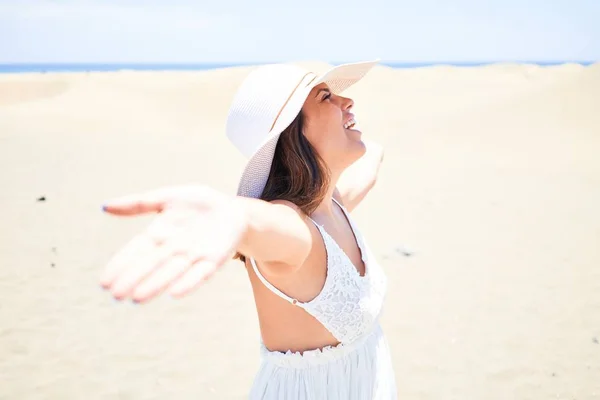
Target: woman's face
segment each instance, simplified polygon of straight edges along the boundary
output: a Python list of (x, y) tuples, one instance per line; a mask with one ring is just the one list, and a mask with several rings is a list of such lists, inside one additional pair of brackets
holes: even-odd
[(303, 106), (304, 124), (304, 135), (325, 162), (330, 170), (340, 172), (361, 157), (367, 151), (361, 139), (361, 131), (354, 129), (354, 116), (350, 111), (354, 103), (351, 99), (336, 95), (331, 92), (327, 85), (323, 83), (313, 88)]

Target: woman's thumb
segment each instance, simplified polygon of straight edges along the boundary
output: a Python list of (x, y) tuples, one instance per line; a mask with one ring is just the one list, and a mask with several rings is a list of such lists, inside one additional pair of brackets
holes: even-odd
[(115, 215), (126, 216), (131, 216), (162, 211), (166, 203), (166, 196), (159, 191), (146, 192), (148, 193), (135, 194), (109, 200), (105, 202), (102, 208), (104, 212)]

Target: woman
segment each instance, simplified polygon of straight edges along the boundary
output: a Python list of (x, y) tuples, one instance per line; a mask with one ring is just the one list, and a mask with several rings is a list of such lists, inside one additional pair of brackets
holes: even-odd
[(386, 278), (348, 213), (359, 203), (374, 183), (382, 157), (381, 147), (363, 143), (352, 112), (353, 101), (339, 94), (363, 77), (376, 62), (367, 62), (337, 66), (321, 77), (293, 65), (269, 65), (255, 69), (243, 82), (234, 99), (227, 122), (227, 136), (249, 160), (240, 179), (237, 196), (229, 196), (204, 186), (169, 188), (113, 200), (103, 208), (113, 215), (137, 215), (150, 212), (159, 213), (154, 223), (111, 260), (101, 282), (118, 299), (131, 298), (135, 301), (145, 301), (165, 292), (173, 296), (183, 296), (195, 288), (233, 255), (244, 262), (252, 285), (261, 331), (262, 364), (250, 394), (251, 399), (391, 399), (397, 396), (387, 343), (378, 322), (386, 289)]

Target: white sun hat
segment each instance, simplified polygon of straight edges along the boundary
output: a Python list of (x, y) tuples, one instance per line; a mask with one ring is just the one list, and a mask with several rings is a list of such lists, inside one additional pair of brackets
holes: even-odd
[(262, 194), (268, 178), (279, 136), (296, 118), (313, 87), (325, 82), (333, 93), (339, 94), (363, 78), (366, 74), (379, 60), (371, 61), (339, 65), (319, 76), (298, 66), (289, 64), (272, 64), (259, 67), (254, 70), (245, 78), (234, 97), (227, 119), (226, 134), (229, 140), (249, 159), (242, 174), (238, 187), (237, 196), (259, 198)]

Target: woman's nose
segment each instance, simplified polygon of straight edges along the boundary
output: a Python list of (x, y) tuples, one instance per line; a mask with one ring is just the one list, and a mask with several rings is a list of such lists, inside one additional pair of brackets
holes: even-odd
[(353, 100), (349, 98), (342, 97), (342, 109), (344, 110), (348, 110), (352, 108), (354, 104)]

